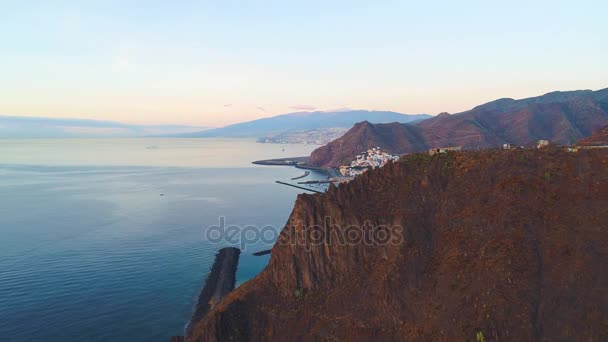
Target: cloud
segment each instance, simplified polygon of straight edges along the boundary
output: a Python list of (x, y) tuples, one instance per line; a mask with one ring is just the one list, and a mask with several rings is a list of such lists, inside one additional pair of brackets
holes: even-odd
[(339, 107), (334, 109), (326, 110), (326, 112), (344, 112), (351, 111), (354, 109), (347, 107)]
[(224, 107), (230, 107), (233, 105), (231, 104), (224, 104)]
[(316, 107), (308, 105), (294, 105), (289, 108), (296, 110), (311, 111), (312, 111), (316, 109)]
[(265, 112), (266, 110), (262, 107), (257, 107), (258, 110), (261, 111)]

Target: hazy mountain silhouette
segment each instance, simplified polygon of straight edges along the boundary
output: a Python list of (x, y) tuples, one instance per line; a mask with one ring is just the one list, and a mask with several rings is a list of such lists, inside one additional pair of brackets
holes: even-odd
[(387, 111), (347, 110), (349, 111), (320, 112), (322, 111), (308, 112), (299, 112), (286, 114), (235, 124), (220, 128), (188, 134), (180, 135), (184, 137), (257, 137), (283, 133), (296, 130), (308, 130), (322, 128), (347, 127), (351, 127), (356, 123), (365, 120), (376, 123), (383, 123), (394, 122), (407, 123), (426, 119), (432, 116), (423, 114), (410, 115)]

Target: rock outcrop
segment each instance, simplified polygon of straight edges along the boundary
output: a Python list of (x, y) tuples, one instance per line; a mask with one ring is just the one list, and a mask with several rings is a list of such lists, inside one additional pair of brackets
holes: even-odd
[[(235, 288), (237, 267), (240, 255), (240, 249), (232, 247), (226, 247), (217, 252), (214, 263), (208, 276), (205, 285), (200, 294), (198, 302), (189, 325), (188, 324), (187, 333), (190, 333), (195, 324), (197, 323), (227, 295)], [(181, 337), (172, 337), (178, 341)]]
[(435, 155), (413, 154), (396, 163), (369, 172), (324, 194), (299, 195), (288, 224), (273, 249), (270, 263), (264, 271), (229, 294), (201, 320), (193, 323), (187, 341), (288, 341), (293, 340), (356, 341), (360, 340), (471, 341), (482, 335), (485, 341), (552, 341), (561, 340), (606, 341), (608, 334), (608, 150), (597, 149), (568, 153), (556, 148), (540, 150), (499, 150), (462, 152)]

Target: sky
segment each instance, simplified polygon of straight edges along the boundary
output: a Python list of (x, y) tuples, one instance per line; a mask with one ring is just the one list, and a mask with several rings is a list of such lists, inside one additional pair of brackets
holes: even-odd
[(502, 97), (522, 98), (540, 95), (554, 90), (599, 89), (608, 87), (608, 19), (608, 1), (432, 1), (333, 1), (329, 0), (233, 1), (166, 1), (90, 0), (86, 1), (0, 0), (0, 115), (70, 117), (118, 121), (142, 124), (186, 124), (204, 126), (218, 126), (301, 110), (330, 110), (347, 108), (435, 114), (445, 111), (453, 113)]

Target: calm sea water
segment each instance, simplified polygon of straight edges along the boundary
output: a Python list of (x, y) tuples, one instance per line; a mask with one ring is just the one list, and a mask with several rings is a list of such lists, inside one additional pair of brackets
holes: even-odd
[[(225, 245), (206, 241), (203, 232), (224, 216), (227, 224), (283, 227), (299, 190), (273, 183), (277, 180), (287, 181), (304, 173), (296, 168), (255, 166), (251, 160), (308, 155), (315, 146), (258, 144), (251, 140), (235, 139), (88, 139), (84, 140), (0, 140), (0, 341), (166, 341), (170, 335), (182, 334), (217, 250)], [(254, 276), (265, 267), (269, 257), (252, 257), (251, 252), (266, 248), (269, 243), (259, 242), (243, 252), (236, 280), (241, 283)], [(308, 179), (323, 178), (314, 172)]]

